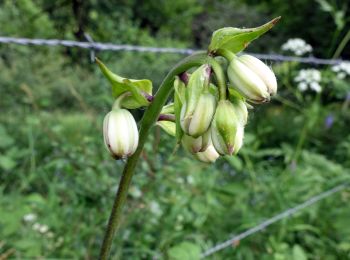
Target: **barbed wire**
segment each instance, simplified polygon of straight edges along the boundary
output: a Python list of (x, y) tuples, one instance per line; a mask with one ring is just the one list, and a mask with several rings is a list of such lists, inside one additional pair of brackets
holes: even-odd
[[(118, 44), (108, 43), (94, 42), (90, 36), (86, 35), (88, 42), (54, 39), (34, 39), (26, 38), (4, 37), (0, 37), (0, 43), (9, 44), (29, 45), (46, 46), (57, 46), (74, 47), (92, 50), (90, 56), (94, 56), (94, 51), (133, 51), (142, 52), (165, 53), (190, 54), (194, 52), (199, 50), (187, 48), (156, 47), (141, 46), (137, 45), (132, 45)], [(264, 54), (254, 53), (253, 55), (260, 59), (276, 61), (285, 61), (303, 63), (313, 64), (318, 65), (335, 65), (345, 61), (340, 59), (323, 59), (312, 57), (303, 57), (287, 56), (276, 54)]]
[(243, 239), (256, 233), (261, 231), (272, 224), (278, 221), (291, 216), (297, 212), (303, 209), (312, 205), (317, 202), (330, 196), (344, 189), (348, 186), (348, 182), (337, 186), (331, 189), (312, 197), (306, 201), (294, 207), (288, 209), (282, 212), (263, 222), (258, 225), (243, 232), (233, 237), (228, 240), (213, 247), (204, 252), (201, 256), (202, 259), (217, 252), (225, 248), (236, 244)]

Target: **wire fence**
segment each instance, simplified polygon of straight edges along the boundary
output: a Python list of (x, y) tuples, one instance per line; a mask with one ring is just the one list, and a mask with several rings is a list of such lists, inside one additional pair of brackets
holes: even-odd
[(324, 199), (332, 195), (345, 189), (349, 185), (346, 183), (336, 186), (331, 189), (312, 197), (306, 201), (294, 207), (292, 207), (280, 213), (265, 221), (256, 226), (249, 229), (239, 234), (234, 236), (228, 240), (217, 245), (209, 249), (202, 254), (200, 258), (204, 258), (226, 248), (230, 246), (233, 246), (242, 240), (254, 234), (263, 230), (267, 227), (276, 222), (293, 215), (297, 212), (314, 204), (319, 201)]
[[(43, 46), (56, 46), (73, 47), (87, 49), (91, 51), (91, 58), (94, 58), (94, 51), (125, 51), (148, 52), (159, 53), (190, 54), (199, 50), (187, 48), (154, 47), (143, 46), (135, 45), (129, 45), (108, 43), (94, 42), (89, 35), (85, 35), (87, 42), (67, 40), (53, 39), (32, 39), (26, 38), (4, 37), (0, 37), (0, 43), (7, 44), (32, 45)], [(276, 54), (264, 54), (254, 53), (253, 55), (260, 59), (283, 62), (283, 61), (303, 63), (318, 65), (335, 65), (345, 61), (340, 59), (323, 59), (312, 57), (303, 57), (287, 56)]]

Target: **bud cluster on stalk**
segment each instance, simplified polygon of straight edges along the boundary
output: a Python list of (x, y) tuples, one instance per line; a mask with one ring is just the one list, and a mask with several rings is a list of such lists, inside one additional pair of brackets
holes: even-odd
[[(248, 120), (248, 108), (252, 108), (252, 104), (260, 104), (268, 102), (277, 91), (277, 80), (271, 68), (255, 57), (247, 54), (241, 55), (236, 55), (246, 48), (248, 44), (272, 28), (280, 18), (280, 16), (263, 25), (255, 28), (243, 28), (225, 27), (214, 32), (206, 55), (201, 53), (202, 57), (195, 62), (186, 63), (187, 72), (178, 68), (171, 71), (184, 71), (174, 78), (174, 100), (162, 108), (156, 124), (169, 134), (176, 137), (178, 145), (179, 143), (198, 160), (209, 163), (215, 162), (220, 156), (237, 154), (243, 144), (245, 127)], [(104, 141), (107, 148), (113, 157), (117, 159), (129, 157), (135, 152), (138, 146), (139, 135), (136, 122), (132, 115), (127, 109), (136, 109), (148, 106), (151, 102), (155, 102), (151, 114), (158, 110), (165, 101), (152, 96), (152, 81), (145, 79), (140, 80), (124, 78), (111, 72), (104, 64), (97, 59), (98, 64), (101, 70), (112, 86), (112, 93), (116, 100), (111, 111), (105, 117), (103, 125)], [(165, 84), (164, 89), (170, 86)], [(223, 62), (223, 57), (228, 62)]]
[[(226, 69), (228, 81), (221, 85), (224, 89), (220, 95), (217, 79), (217, 75), (218, 69), (214, 70), (209, 62), (198, 67), (192, 74), (186, 73), (185, 80), (181, 81), (180, 78), (176, 78), (174, 85), (175, 91), (175, 107), (179, 112), (174, 112), (178, 124), (174, 124), (176, 135), (185, 149), (194, 155), (195, 158), (204, 162), (213, 162), (220, 156), (237, 154), (243, 144), (245, 126), (248, 120), (248, 107), (251, 107), (248, 102), (256, 104), (264, 103), (269, 101), (271, 96), (277, 93), (277, 83), (275, 75), (270, 68), (258, 59), (250, 55), (243, 55), (239, 57), (231, 54), (225, 56), (228, 60), (228, 65)], [(219, 69), (225, 71), (221, 64)]]

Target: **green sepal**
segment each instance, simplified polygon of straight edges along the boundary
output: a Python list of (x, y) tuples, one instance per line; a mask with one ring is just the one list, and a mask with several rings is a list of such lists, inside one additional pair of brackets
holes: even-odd
[(204, 64), (203, 65), (196, 69), (193, 73), (189, 78), (189, 81), (187, 85), (186, 92), (186, 102), (187, 106), (186, 108), (185, 117), (187, 117), (193, 113), (195, 109), (198, 102), (200, 96), (204, 90), (209, 84), (209, 79), (210, 75), (208, 73), (209, 64)]
[(174, 103), (170, 103), (166, 105), (162, 108), (160, 115), (161, 114), (174, 114), (175, 111), (174, 106), (175, 108)]
[(281, 17), (278, 17), (265, 24), (261, 26), (254, 28), (249, 28), (243, 29), (231, 27), (225, 27), (218, 30), (213, 33), (212, 37), (211, 42), (208, 48), (209, 52), (214, 52), (220, 49), (224, 49), (229, 51), (233, 53), (237, 53), (243, 50), (248, 46), (250, 42), (256, 39), (265, 33), (269, 30), (279, 21)]
[(241, 99), (239, 100), (245, 101), (245, 98), (237, 91), (235, 89), (231, 87), (229, 87), (228, 90), (229, 95), (229, 99), (232, 103), (235, 99)]
[(210, 83), (209, 88), (209, 93), (215, 96), (216, 100), (217, 99), (219, 98), (219, 94), (218, 89), (214, 84)]
[(175, 136), (176, 134), (176, 124), (174, 122), (170, 121), (165, 121), (161, 120), (163, 121), (159, 121), (155, 124), (161, 127), (165, 132), (172, 136)]
[(176, 138), (178, 143), (180, 143), (183, 135), (183, 131), (181, 127), (180, 120), (181, 109), (183, 104), (185, 101), (185, 96), (186, 88), (185, 83), (181, 81), (179, 77), (175, 77), (174, 86), (175, 91), (174, 92), (174, 111), (175, 115), (176, 133)]
[(110, 71), (100, 60), (96, 59), (96, 63), (97, 62), (102, 72), (107, 79), (111, 83), (112, 89), (112, 93), (113, 97), (117, 98), (122, 94), (130, 91), (131, 95), (124, 98), (122, 102), (121, 106), (128, 109), (133, 109), (145, 106), (148, 106), (150, 102), (147, 99), (142, 93), (147, 93), (148, 95), (152, 95), (152, 90), (153, 86), (151, 81), (146, 79), (139, 80), (131, 79), (127, 79), (119, 76)]

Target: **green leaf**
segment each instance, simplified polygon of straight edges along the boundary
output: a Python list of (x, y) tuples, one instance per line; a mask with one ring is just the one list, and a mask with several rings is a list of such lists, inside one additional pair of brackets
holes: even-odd
[(159, 121), (155, 124), (161, 127), (165, 132), (172, 136), (175, 136), (176, 134), (176, 124), (174, 122), (170, 121), (169, 121), (161, 120), (163, 121)]
[(218, 30), (214, 32), (209, 47), (209, 52), (214, 52), (220, 49), (225, 49), (233, 53), (237, 53), (243, 50), (248, 46), (250, 42), (256, 39), (269, 30), (279, 21), (280, 17), (278, 17), (259, 27), (243, 29), (231, 27), (226, 27)]
[(293, 260), (306, 260), (308, 259), (306, 254), (301, 246), (298, 245), (294, 245), (292, 250), (293, 252)]
[(5, 148), (10, 146), (14, 143), (14, 139), (8, 134), (5, 128), (1, 125), (0, 126), (0, 148)]
[(121, 105), (125, 108), (129, 109), (133, 109), (149, 105), (149, 101), (147, 99), (144, 94), (152, 95), (152, 90), (153, 86), (151, 81), (147, 79), (138, 80), (132, 79), (127, 79), (119, 76), (110, 71), (100, 60), (96, 59), (96, 63), (97, 62), (101, 70), (104, 75), (112, 85), (112, 93), (113, 97), (117, 98), (122, 94), (126, 92), (130, 92), (132, 94), (129, 96), (124, 98)]
[(169, 257), (169, 259), (174, 260), (193, 260), (200, 259), (200, 247), (197, 245), (193, 243), (187, 242), (182, 242), (180, 244), (169, 249), (168, 253)]
[(16, 162), (11, 158), (7, 156), (0, 156), (0, 167), (3, 169), (8, 171), (13, 169), (16, 165)]

